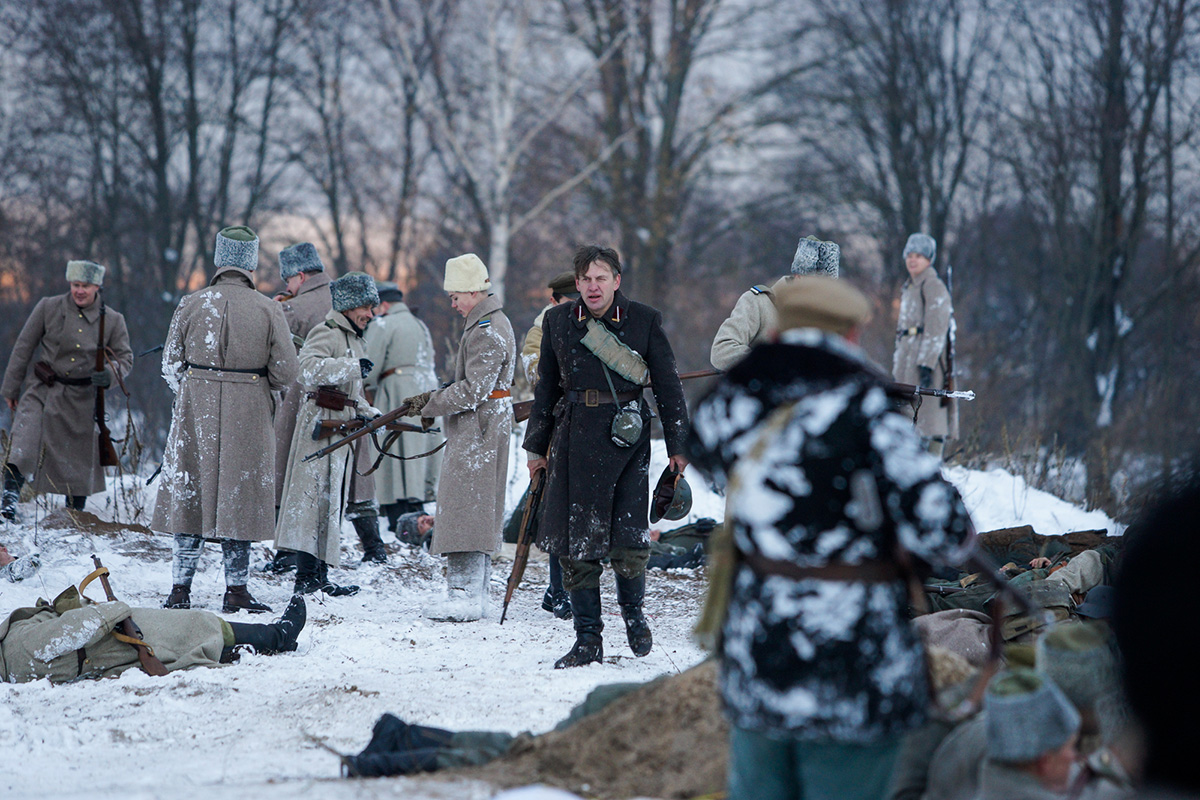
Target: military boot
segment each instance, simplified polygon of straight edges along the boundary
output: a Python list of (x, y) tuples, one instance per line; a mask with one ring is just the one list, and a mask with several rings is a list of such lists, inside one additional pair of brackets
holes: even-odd
[(262, 613), (271, 611), (271, 607), (257, 601), (250, 593), (245, 584), (228, 586), (224, 596), (222, 609), (223, 613), (235, 613), (240, 610), (245, 610), (251, 613)]
[(603, 648), (600, 592), (599, 587), (570, 591), (570, 599), (576, 636), (576, 640), (570, 651), (555, 663), (554, 668), (559, 669), (582, 666), (587, 664), (601, 662), (603, 658)]
[(6, 464), (3, 469), (4, 476), (2, 505), (0, 505), (0, 515), (9, 520), (16, 520), (18, 515), (17, 507), (20, 497), (21, 489), (24, 483), (24, 477), (12, 464)]
[(423, 610), (424, 616), (434, 621), (468, 622), (479, 620), (485, 613), (486, 580), (488, 571), (487, 556), (479, 552), (457, 552), (447, 554), (446, 580), (447, 590), (444, 598)]
[(190, 585), (174, 584), (167, 599), (163, 604), (163, 608), (172, 609), (190, 609)]
[(642, 609), (644, 598), (645, 576), (643, 572), (639, 577), (631, 579), (616, 575), (617, 599), (626, 628), (628, 642), (635, 655), (639, 657), (645, 656), (652, 650), (652, 634), (644, 617)]
[(269, 654), (296, 651), (297, 639), (306, 622), (306, 607), (302, 596), (294, 594), (280, 620), (271, 624), (255, 624), (232, 622), (227, 622), (233, 632), (235, 645), (252, 645), (259, 654)]
[(17, 504), (19, 500), (19, 493), (18, 491), (5, 488), (3, 492), (2, 507), (0, 507), (0, 514), (6, 519), (11, 521), (17, 519)]
[(318, 561), (318, 575), (319, 585), (322, 592), (332, 597), (342, 597), (355, 595), (360, 591), (360, 587), (356, 585), (345, 585), (345, 586), (334, 584), (328, 577), (328, 564), (323, 561)]
[(263, 567), (263, 571), (276, 574), (282, 574), (296, 569), (297, 561), (297, 553), (293, 551), (283, 550), (277, 550), (274, 555), (271, 561)]
[(315, 556), (298, 550), (295, 554), (296, 566), (296, 576), (293, 590), (295, 594), (310, 594), (322, 587), (319, 572), (319, 563)]
[(352, 523), (358, 535), (364, 551), (362, 562), (379, 563), (387, 563), (387, 552), (380, 536), (378, 515), (353, 518)]

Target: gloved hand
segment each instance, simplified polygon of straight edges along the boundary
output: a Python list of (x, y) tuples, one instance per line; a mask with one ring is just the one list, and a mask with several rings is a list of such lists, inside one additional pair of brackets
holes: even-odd
[(933, 380), (933, 372), (932, 368), (925, 366), (919, 366), (919, 386), (922, 388), (932, 388)]
[(374, 367), (374, 363), (370, 359), (364, 358), (360, 358), (359, 361), (361, 376), (364, 380), (368, 377)]
[(413, 417), (417, 417), (421, 416), (421, 411), (428, 402), (432, 394), (432, 391), (428, 391), (412, 396), (405, 399), (403, 403), (410, 404), (404, 416)]
[(372, 420), (377, 419), (384, 413), (377, 408), (373, 406), (369, 406), (365, 413), (368, 418)]
[(92, 373), (90, 377), (91, 384), (96, 387), (106, 389), (110, 387), (112, 382), (112, 375), (106, 368)]

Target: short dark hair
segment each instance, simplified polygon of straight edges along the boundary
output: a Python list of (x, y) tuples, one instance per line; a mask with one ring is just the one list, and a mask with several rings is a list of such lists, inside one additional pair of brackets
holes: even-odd
[(621, 274), (621, 267), (619, 255), (614, 249), (592, 244), (578, 247), (573, 260), (574, 272), (577, 278), (582, 278), (586, 273), (592, 263), (599, 261), (608, 266), (615, 276)]

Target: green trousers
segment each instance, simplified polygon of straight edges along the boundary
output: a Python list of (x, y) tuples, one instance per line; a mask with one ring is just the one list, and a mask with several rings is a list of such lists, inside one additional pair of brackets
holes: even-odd
[(831, 741), (804, 741), (788, 738), (778, 739), (732, 726), (730, 736), (728, 779), (729, 787), (728, 800), (880, 800), (886, 797), (893, 767), (901, 741), (900, 737), (869, 745), (844, 744)]

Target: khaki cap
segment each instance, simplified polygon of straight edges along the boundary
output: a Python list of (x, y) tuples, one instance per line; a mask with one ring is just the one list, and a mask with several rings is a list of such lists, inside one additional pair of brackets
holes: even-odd
[(792, 278), (775, 292), (775, 301), (778, 311), (780, 332), (795, 328), (812, 327), (845, 336), (852, 328), (865, 322), (870, 318), (870, 304), (866, 296), (845, 281), (819, 275), (801, 275)]
[(562, 295), (573, 295), (578, 296), (575, 274), (573, 270), (569, 270), (561, 273), (556, 276), (549, 282), (548, 287), (553, 292)]

